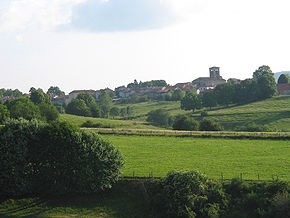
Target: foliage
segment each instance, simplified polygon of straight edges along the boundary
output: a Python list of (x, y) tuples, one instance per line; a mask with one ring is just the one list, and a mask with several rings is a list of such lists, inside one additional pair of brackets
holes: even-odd
[(207, 118), (203, 119), (200, 123), (200, 127), (199, 130), (202, 131), (222, 131), (223, 129), (223, 127), (218, 123), (210, 119), (205, 119)]
[(65, 92), (61, 91), (59, 87), (55, 86), (52, 86), (48, 89), (47, 94), (51, 94), (60, 96), (64, 96), (65, 94)]
[(110, 111), (110, 115), (114, 117), (117, 116), (119, 116), (120, 112), (120, 109), (117, 107), (112, 107)]
[(228, 106), (229, 104), (233, 103), (235, 94), (235, 88), (236, 84), (230, 83), (223, 83), (225, 84), (221, 84), (217, 85), (215, 89), (214, 90), (214, 94), (217, 100), (217, 103), (220, 105), (224, 105)]
[(82, 116), (91, 116), (91, 112), (89, 107), (86, 104), (84, 100), (80, 99), (74, 99), (67, 105), (66, 109), (66, 113), (71, 114)]
[(202, 107), (201, 103), (201, 99), (199, 95), (198, 95), (193, 92), (190, 91), (186, 92), (185, 96), (181, 101), (181, 109), (186, 110), (192, 110), (194, 112), (195, 109), (200, 109)]
[(48, 122), (56, 120), (59, 118), (59, 113), (55, 106), (52, 104), (43, 103), (39, 104), (40, 113), (41, 115), (44, 119), (44, 120)]
[(1, 124), (10, 117), (10, 113), (6, 105), (0, 104), (0, 124)]
[(263, 76), (267, 74), (269, 74), (273, 75), (272, 71), (269, 66), (265, 65), (263, 65), (259, 67), (253, 74), (253, 78), (261, 78), (259, 77)]
[(173, 101), (179, 101), (183, 99), (185, 95), (185, 92), (184, 91), (180, 89), (177, 89), (173, 91), (171, 99)]
[(6, 101), (5, 104), (10, 112), (10, 117), (16, 119), (21, 117), (28, 120), (34, 119), (39, 119), (41, 116), (40, 112), (39, 107), (34, 104), (29, 98), (23, 98), (17, 98), (11, 101)]
[(278, 80), (278, 84), (288, 84), (290, 79), (289, 80), (289, 76), (286, 74), (281, 74)]
[(258, 99), (264, 99), (273, 97), (276, 93), (277, 95), (277, 87), (275, 79), (273, 75), (274, 74), (266, 74), (264, 75), (259, 77), (257, 82), (258, 84)]
[(242, 126), (235, 128), (236, 131), (240, 131), (255, 132), (269, 132), (274, 131), (273, 128), (268, 127), (270, 126), (264, 125), (259, 125), (253, 122), (251, 122), (246, 125), (247, 126)]
[(181, 117), (174, 122), (173, 127), (174, 130), (187, 130), (191, 131), (198, 130), (199, 128), (199, 124), (194, 118), (186, 116), (183, 116)]
[(1, 90), (0, 88), (0, 97), (5, 96), (3, 97), (9, 96), (18, 97), (22, 97), (23, 95), (24, 94), (17, 89), (14, 90), (10, 89), (6, 89), (2, 88)]
[(168, 86), (168, 85), (165, 80), (154, 80), (143, 82), (140, 81), (139, 84), (135, 79), (134, 83), (131, 83), (127, 85), (127, 88), (141, 88), (159, 86), (159, 87), (162, 86)]
[(211, 108), (217, 106), (217, 98), (214, 92), (210, 91), (212, 92), (206, 92), (201, 95), (202, 102), (202, 106), (205, 107), (209, 107)]
[(33, 90), (35, 91), (31, 92), (30, 100), (35, 104), (37, 105), (43, 103), (49, 104), (51, 103), (50, 98), (48, 95), (43, 92), (39, 90)]
[(170, 117), (168, 112), (165, 110), (161, 109), (157, 109), (157, 110), (150, 111), (147, 116), (147, 121), (153, 123), (154, 125), (161, 126), (168, 126), (169, 117)]
[(112, 100), (109, 94), (110, 93), (104, 92), (102, 93), (101, 94), (99, 98), (99, 104), (101, 111), (102, 117), (104, 117), (108, 118), (110, 110), (112, 106)]
[(162, 217), (218, 217), (222, 214), (224, 209), (226, 208), (227, 200), (225, 195), (220, 184), (211, 181), (207, 179), (207, 177), (197, 171), (174, 171), (169, 173), (166, 178), (160, 180), (160, 188), (159, 193), (154, 197), (153, 202), (160, 210), (161, 208)]
[(64, 122), (55, 121), (45, 125), (36, 121), (14, 120), (10, 120), (4, 127), (0, 129), (0, 142), (1, 166), (0, 192), (6, 194), (22, 194), (34, 192), (45, 193), (66, 193), (70, 192), (87, 193), (94, 192), (108, 188), (118, 179), (123, 162), (120, 152), (113, 147), (109, 142), (104, 140), (94, 133), (80, 130), (76, 127)]
[(83, 93), (79, 93), (76, 99), (83, 100), (85, 103), (87, 107), (89, 107), (94, 104), (95, 104), (95, 100), (94, 98), (90, 93), (86, 92), (81, 92)]

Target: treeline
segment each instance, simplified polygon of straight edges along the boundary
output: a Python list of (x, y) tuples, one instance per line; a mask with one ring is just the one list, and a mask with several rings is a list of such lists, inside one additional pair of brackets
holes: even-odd
[(168, 86), (168, 85), (165, 80), (153, 80), (144, 82), (140, 81), (138, 84), (137, 80), (134, 80), (134, 83), (129, 83), (127, 86), (127, 88), (140, 88), (153, 87)]
[(55, 120), (59, 118), (59, 113), (55, 106), (52, 104), (49, 96), (43, 92), (35, 89), (31, 92), (30, 97), (20, 97), (13, 100), (7, 100), (4, 104), (0, 104), (0, 123), (3, 123), (10, 118), (18, 119), (19, 118), (23, 118), (27, 120), (38, 119), (49, 122)]
[(265, 99), (273, 97), (277, 92), (277, 85), (275, 79), (271, 70), (269, 66), (262, 66), (253, 73), (253, 79), (247, 79), (239, 83), (228, 83), (217, 85), (213, 91), (209, 91), (198, 95), (193, 92), (187, 92), (185, 96), (181, 101), (181, 108), (185, 110), (191, 110), (200, 109), (204, 107), (214, 107), (219, 105), (222, 106), (227, 106), (231, 104), (243, 104)]
[(267, 183), (265, 182), (247, 183), (240, 179), (234, 179), (229, 182), (221, 182), (210, 179), (198, 171), (175, 171), (169, 173), (166, 177), (156, 181), (156, 180), (146, 184), (147, 186), (148, 194), (152, 204), (155, 217), (164, 217), (169, 218), (177, 217), (181, 218), (196, 217), (202, 217), (207, 218), (211, 217), (220, 218), (244, 217), (253, 218), (288, 218), (290, 215), (289, 204), (290, 206), (289, 184), (276, 180)]
[(14, 90), (10, 89), (6, 89), (2, 88), (1, 90), (0, 88), (0, 98), (5, 97), (11, 96), (12, 97), (19, 97), (23, 96), (23, 93), (17, 89)]

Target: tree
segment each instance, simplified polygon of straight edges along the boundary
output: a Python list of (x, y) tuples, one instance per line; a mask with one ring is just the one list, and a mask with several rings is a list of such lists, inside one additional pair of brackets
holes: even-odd
[(265, 65), (263, 65), (259, 67), (253, 74), (253, 78), (259, 78), (264, 75), (267, 74), (273, 74), (272, 71), (269, 66)]
[(110, 93), (105, 92), (101, 93), (101, 94), (99, 98), (99, 105), (101, 110), (102, 116), (103, 117), (104, 117), (108, 118), (110, 110), (112, 106), (112, 100), (109, 94)]
[(185, 116), (183, 116), (179, 118), (174, 122), (173, 127), (174, 130), (186, 130), (191, 131), (198, 130), (199, 128), (199, 124), (196, 120), (191, 117)]
[(30, 97), (31, 101), (35, 104), (39, 104), (44, 103), (50, 104), (51, 103), (50, 98), (48, 95), (43, 92), (39, 90), (35, 90), (31, 92), (31, 96)]
[(90, 93), (86, 92), (83, 92), (79, 94), (78, 95), (76, 99), (79, 99), (84, 101), (89, 108), (90, 106), (91, 105), (95, 103), (95, 99), (94, 98)]
[(257, 79), (258, 91), (258, 99), (264, 99), (273, 97), (276, 93), (277, 95), (277, 87), (275, 79), (273, 75), (274, 74), (265, 74)]
[(28, 98), (27, 98), (21, 97), (23, 98), (18, 98), (11, 101), (8, 101), (5, 103), (8, 108), (10, 112), (10, 117), (13, 118), (17, 119), (22, 117), (23, 118), (28, 120), (35, 119), (33, 118), (38, 119), (41, 117), (39, 107), (38, 107)]
[(217, 103), (220, 105), (224, 105), (228, 106), (229, 104), (233, 103), (233, 101), (235, 94), (235, 84), (231, 83), (223, 83), (225, 84), (220, 84), (215, 87), (214, 91), (215, 97), (216, 95)]
[(158, 110), (153, 110), (148, 113), (147, 116), (147, 121), (153, 123), (154, 125), (161, 126), (166, 126), (164, 127), (168, 126), (169, 117), (169, 113), (166, 110), (162, 109), (156, 109)]
[(289, 76), (286, 74), (281, 74), (278, 80), (278, 84), (288, 84), (289, 82)]
[(210, 119), (203, 119), (200, 123), (200, 131), (222, 131), (223, 129), (223, 127), (218, 123)]
[(0, 104), (0, 124), (1, 124), (10, 117), (10, 113), (6, 105)]
[(45, 103), (40, 103), (42, 104), (39, 104), (40, 113), (42, 117), (43, 117), (45, 121), (50, 122), (58, 119), (59, 117), (59, 113), (58, 111), (54, 105)]
[(184, 98), (185, 94), (185, 92), (180, 89), (176, 89), (172, 94), (171, 100), (174, 101), (180, 101)]
[(181, 109), (186, 110), (192, 110), (194, 113), (195, 109), (201, 109), (202, 105), (201, 103), (201, 99), (199, 95), (195, 94), (194, 92), (188, 91), (185, 95), (185, 96), (181, 101)]
[(54, 86), (52, 86), (48, 89), (47, 94), (51, 94), (60, 96), (64, 96), (65, 94), (66, 93), (62, 91), (58, 88), (60, 87)]
[(211, 92), (207, 92), (203, 93), (201, 97), (202, 101), (202, 105), (205, 107), (209, 107), (211, 108), (217, 106), (217, 99), (215, 94), (212, 90)]
[(73, 99), (68, 105), (67, 104), (66, 111), (68, 114), (72, 114), (80, 116), (90, 116), (91, 114), (90, 108), (86, 105), (85, 101), (81, 99)]
[(120, 113), (120, 109), (117, 107), (112, 107), (110, 111), (110, 115), (113, 116), (113, 119), (116, 115), (117, 117)]

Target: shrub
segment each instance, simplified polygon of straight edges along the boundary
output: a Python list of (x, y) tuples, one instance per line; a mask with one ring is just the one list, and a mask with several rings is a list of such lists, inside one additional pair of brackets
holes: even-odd
[(179, 118), (174, 122), (173, 127), (174, 130), (187, 130), (191, 131), (198, 130), (199, 128), (199, 123), (193, 118), (187, 116), (183, 116)]
[(154, 124), (154, 125), (161, 126), (168, 126), (169, 117), (170, 117), (168, 112), (166, 110), (162, 109), (156, 109), (158, 110), (153, 110), (148, 113), (147, 116), (147, 121), (148, 121)]
[(48, 122), (56, 120), (59, 118), (59, 113), (55, 106), (52, 104), (43, 103), (39, 104), (40, 113), (44, 120)]
[(219, 123), (209, 119), (203, 119), (200, 123), (200, 131), (222, 131), (223, 129), (223, 128)]
[(162, 205), (161, 208), (164, 217), (217, 217), (222, 214), (223, 210), (226, 205), (226, 198), (223, 192), (221, 187), (218, 183), (214, 183), (209, 180), (202, 174), (197, 171), (176, 171), (168, 174), (166, 178), (161, 179), (159, 186), (159, 193), (155, 196), (153, 204), (158, 205)]
[(54, 121), (49, 124), (38, 123), (38, 121), (12, 120), (7, 123), (0, 131), (0, 193), (9, 194), (22, 194), (34, 192), (43, 193), (66, 193), (70, 192), (85, 193), (95, 192), (106, 188), (110, 188), (113, 183), (117, 181), (120, 174), (120, 170), (123, 164), (123, 159), (119, 151), (112, 146), (109, 142), (105, 141), (96, 134), (92, 132), (84, 131), (80, 130), (76, 127), (64, 122)]

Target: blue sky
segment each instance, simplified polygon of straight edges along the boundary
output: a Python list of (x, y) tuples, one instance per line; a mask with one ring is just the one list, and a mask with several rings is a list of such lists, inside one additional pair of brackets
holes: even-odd
[(208, 76), (208, 68), (215, 65), (221, 67), (221, 74), (226, 79), (232, 77), (244, 79), (251, 77), (253, 71), (263, 64), (269, 65), (274, 72), (290, 70), (290, 32), (289, 25), (290, 15), (289, 11), (290, 5), (289, 0), (137, 0), (4, 0), (0, 0), (0, 74), (1, 78), (0, 87), (9, 88), (18, 88), (27, 93), (31, 86), (46, 89), (55, 84), (68, 93), (75, 89), (98, 89), (107, 87), (112, 88), (129, 83), (135, 79), (143, 81), (155, 79), (164, 79), (171, 84), (191, 81), (200, 76)]

